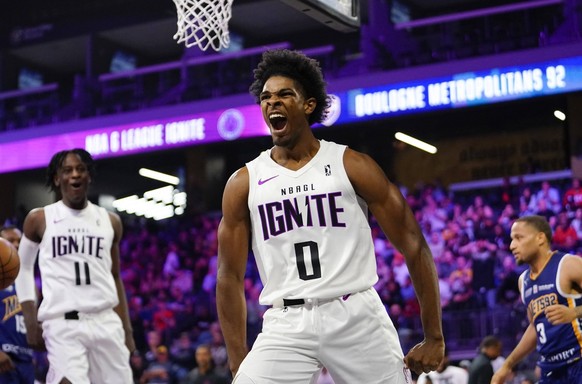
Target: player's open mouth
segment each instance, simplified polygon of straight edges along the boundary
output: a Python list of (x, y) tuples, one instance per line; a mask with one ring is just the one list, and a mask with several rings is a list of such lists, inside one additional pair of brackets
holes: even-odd
[(280, 130), (284, 128), (285, 128), (287, 122), (287, 118), (283, 115), (279, 113), (274, 113), (270, 115), (269, 116), (269, 121), (271, 125), (274, 130)]

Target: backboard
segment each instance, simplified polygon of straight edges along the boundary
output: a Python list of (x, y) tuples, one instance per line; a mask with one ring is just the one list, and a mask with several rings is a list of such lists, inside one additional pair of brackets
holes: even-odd
[(351, 32), (357, 30), (360, 26), (360, 0), (280, 0), (283, 2), (328, 26), (339, 31), (346, 32)]

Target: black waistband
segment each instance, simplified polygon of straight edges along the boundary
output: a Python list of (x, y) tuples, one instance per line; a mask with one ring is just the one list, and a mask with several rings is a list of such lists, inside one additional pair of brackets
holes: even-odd
[[(330, 298), (328, 299), (312, 299), (314, 300), (308, 299), (283, 299), (283, 305), (284, 307), (291, 306), (296, 306), (303, 305), (307, 303), (322, 303), (331, 301), (337, 299), (335, 298)], [(342, 296), (341, 298), (344, 302), (345, 301), (351, 296), (351, 293)]]
[(283, 299), (283, 305), (286, 306), (303, 305), (305, 304), (305, 300), (303, 299)]
[(77, 311), (71, 311), (64, 314), (64, 319), (67, 320), (79, 320), (79, 312)]

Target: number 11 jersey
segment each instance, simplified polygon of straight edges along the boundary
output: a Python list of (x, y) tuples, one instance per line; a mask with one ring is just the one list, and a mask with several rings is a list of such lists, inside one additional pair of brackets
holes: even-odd
[(106, 210), (89, 202), (86, 208), (79, 210), (69, 208), (61, 200), (44, 208), (46, 227), (39, 249), (39, 267), (41, 275), (43, 300), (39, 308), (38, 319), (42, 321), (63, 316), (65, 312), (76, 311), (83, 313), (96, 313), (116, 306), (118, 302), (116, 287), (111, 271), (112, 265), (111, 253), (114, 231), (108, 214)]

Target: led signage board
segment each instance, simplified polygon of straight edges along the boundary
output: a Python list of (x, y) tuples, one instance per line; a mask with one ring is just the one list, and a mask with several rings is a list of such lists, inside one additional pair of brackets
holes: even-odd
[[(494, 103), (582, 90), (582, 55), (531, 64), (460, 73), (444, 76), (359, 88), (349, 87), (334, 93), (332, 107), (325, 125), (342, 124), (400, 115)], [(256, 104), (191, 114), (180, 114), (169, 117), (124, 124), (103, 123), (103, 127), (91, 128), (68, 132), (61, 132), (54, 130), (39, 130), (37, 136), (25, 135), (8, 140), (0, 134), (0, 173), (9, 172), (46, 166), (53, 153), (61, 149), (79, 147), (85, 148), (97, 158), (113, 157), (201, 144), (267, 135), (268, 129), (262, 118), (260, 109)]]
[(342, 105), (342, 112), (335, 123), (344, 123), (403, 114), (480, 105), (576, 91), (582, 90), (582, 56), (517, 67), (497, 68), (486, 71), (459, 73), (446, 77), (434, 78), (395, 84), (390, 84), (358, 89), (337, 93)]
[(18, 141), (0, 142), (0, 173), (46, 166), (55, 151), (72, 148), (85, 148), (96, 158), (114, 157), (219, 141), (229, 141), (247, 137), (253, 137), (268, 134), (268, 129), (263, 120), (260, 109), (255, 105), (184, 116), (100, 128), (33, 138)]

